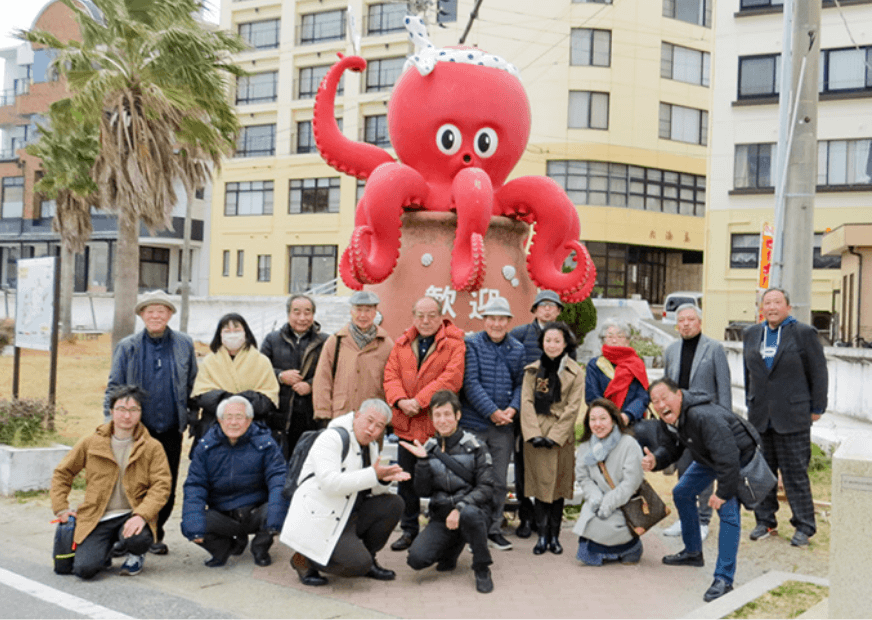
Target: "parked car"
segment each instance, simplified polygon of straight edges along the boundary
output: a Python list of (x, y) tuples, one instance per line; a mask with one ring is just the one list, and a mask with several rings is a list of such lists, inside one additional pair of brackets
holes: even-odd
[(662, 316), (662, 323), (667, 324), (676, 324), (675, 310), (680, 306), (689, 303), (694, 303), (698, 308), (702, 309), (702, 304), (703, 292), (694, 292), (680, 291), (669, 294), (665, 299)]

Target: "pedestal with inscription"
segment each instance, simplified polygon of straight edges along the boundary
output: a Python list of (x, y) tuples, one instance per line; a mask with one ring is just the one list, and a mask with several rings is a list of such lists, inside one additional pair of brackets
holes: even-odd
[(492, 217), (485, 239), (486, 278), (478, 291), (454, 291), (451, 285), (450, 266), (456, 228), (456, 215), (451, 213), (429, 212), (409, 212), (402, 216), (402, 234), (399, 260), (393, 273), (384, 283), (364, 286), (380, 295), (379, 310), (383, 317), (382, 325), (396, 340), (411, 324), (413, 302), (425, 295), (433, 296), (442, 303), (442, 315), (450, 318), (458, 327), (468, 332), (483, 330), (483, 322), (479, 311), (493, 297), (500, 296), (507, 299), (515, 316), (510, 323), (512, 327), (532, 321), (530, 308), (538, 290), (527, 273), (525, 248), (529, 234), (528, 224), (503, 217)]
[(869, 603), (872, 599), (872, 537), (869, 533), (872, 516), (872, 438), (867, 433), (848, 437), (836, 451), (833, 457), (832, 486), (832, 505), (829, 578), (830, 584), (830, 594), (828, 608), (829, 618), (869, 618)]

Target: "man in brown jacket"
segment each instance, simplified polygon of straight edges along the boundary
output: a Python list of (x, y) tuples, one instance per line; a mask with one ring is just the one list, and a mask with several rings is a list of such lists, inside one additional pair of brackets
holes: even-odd
[[(121, 575), (135, 575), (142, 571), (144, 555), (156, 538), (158, 514), (170, 495), (171, 477), (168, 461), (162, 445), (152, 437), (140, 420), (145, 393), (137, 386), (121, 386), (111, 393), (108, 402), (112, 418), (110, 422), (99, 426), (95, 433), (80, 440), (55, 469), (51, 487), (52, 508), (60, 522), (66, 523), (71, 516), (76, 518), (74, 541), (76, 545), (73, 572), (82, 579), (90, 579), (102, 568), (110, 566), (113, 551), (128, 554), (120, 570)], [(84, 468), (87, 482), (84, 500), (76, 510), (70, 509), (68, 499), (73, 480)]]
[(319, 420), (329, 420), (358, 409), (366, 399), (385, 399), (383, 384), (384, 369), (394, 343), (386, 331), (374, 323), (377, 314), (378, 296), (370, 291), (358, 291), (351, 296), (351, 321), (325, 340), (313, 380), (314, 419)]

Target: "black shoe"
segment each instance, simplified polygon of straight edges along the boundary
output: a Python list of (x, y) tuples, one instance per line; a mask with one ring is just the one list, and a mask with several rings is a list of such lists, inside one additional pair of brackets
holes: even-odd
[(547, 537), (543, 536), (539, 536), (537, 543), (533, 549), (533, 554), (538, 555), (544, 554), (547, 549), (548, 551), (549, 542)]
[(711, 586), (705, 593), (703, 598), (705, 602), (710, 602), (734, 590), (732, 584), (729, 584), (724, 580), (720, 578), (715, 578)]
[(248, 543), (248, 536), (247, 535), (234, 538), (230, 553), (232, 555), (237, 556), (241, 555), (244, 551)]
[(225, 565), (227, 561), (227, 557), (223, 558), (213, 557), (204, 561), (204, 565), (211, 568), (221, 567)]
[(449, 560), (441, 560), (437, 563), (436, 567), (436, 571), (441, 572), (453, 571), (456, 567), (457, 563), (457, 559), (453, 559)]
[(161, 541), (157, 541), (152, 543), (149, 547), (148, 552), (157, 555), (164, 555), (168, 554), (168, 547), (165, 543)]
[(662, 559), (662, 564), (677, 566), (682, 565), (687, 566), (700, 567), (704, 567), (704, 559), (702, 551), (695, 553), (686, 552), (686, 549), (676, 554), (664, 556)]
[(270, 554), (266, 551), (257, 554), (253, 554), (254, 562), (257, 566), (264, 567), (271, 565), (272, 561)]
[(526, 539), (530, 537), (532, 533), (532, 522), (529, 520), (521, 520), (515, 532), (516, 536)]
[(776, 536), (778, 533), (777, 527), (770, 527), (764, 524), (757, 524), (751, 532), (749, 536), (750, 540), (755, 541), (764, 539), (772, 536)]
[(489, 534), (488, 537), (489, 545), (494, 548), (501, 550), (512, 550), (512, 543), (507, 540), (500, 532), (495, 534)]
[(396, 551), (403, 551), (408, 549), (412, 544), (414, 540), (415, 536), (408, 532), (403, 532), (400, 538), (395, 541), (391, 546), (391, 550)]
[(554, 536), (549, 540), (548, 549), (554, 554), (558, 555), (563, 553), (563, 549), (559, 542), (558, 537)]
[(395, 580), (396, 574), (393, 570), (382, 568), (373, 558), (373, 562), (372, 566), (365, 576), (377, 580), (384, 581)]
[(489, 593), (493, 591), (494, 585), (491, 576), (490, 569), (486, 568), (484, 569), (475, 571), (476, 590), (481, 593)]
[(314, 587), (326, 585), (328, 582), (327, 578), (321, 575), (315, 568), (311, 567), (307, 558), (301, 554), (295, 552), (292, 557), (290, 562), (292, 566), (298, 574), (300, 581), (305, 585)]

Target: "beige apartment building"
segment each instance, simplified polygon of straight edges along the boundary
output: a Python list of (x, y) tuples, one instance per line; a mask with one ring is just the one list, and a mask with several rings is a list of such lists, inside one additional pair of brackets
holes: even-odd
[[(601, 1), (545, 0), (503, 0), (482, 3), (474, 20), (469, 19), (475, 0), (442, 0), (428, 3), (429, 37), (437, 47), (456, 45), (467, 28), (466, 43), (499, 55), (518, 67), (532, 110), (531, 133), (527, 151), (511, 176), (548, 175), (565, 188), (580, 214), (582, 238), (593, 256), (599, 273), (594, 294), (622, 299), (637, 294), (655, 304), (676, 289), (702, 290), (707, 194), (707, 162), (711, 93), (712, 0)], [(212, 195), (210, 294), (278, 295), (304, 290), (336, 278), (338, 262), (352, 231), (355, 206), (365, 184), (328, 167), (317, 152), (312, 135), (313, 104), (318, 84), (338, 53), (353, 54), (348, 31), (360, 37), (360, 53), (369, 63), (364, 73), (345, 73), (335, 110), (345, 137), (390, 149), (386, 113), (390, 90), (412, 48), (402, 22), (408, 10), (406, 2), (351, 0), (225, 0), (221, 5), (220, 28), (238, 32), (252, 47), (234, 59), (252, 75), (239, 80), (232, 94), (243, 125), (235, 156), (225, 162)]]

